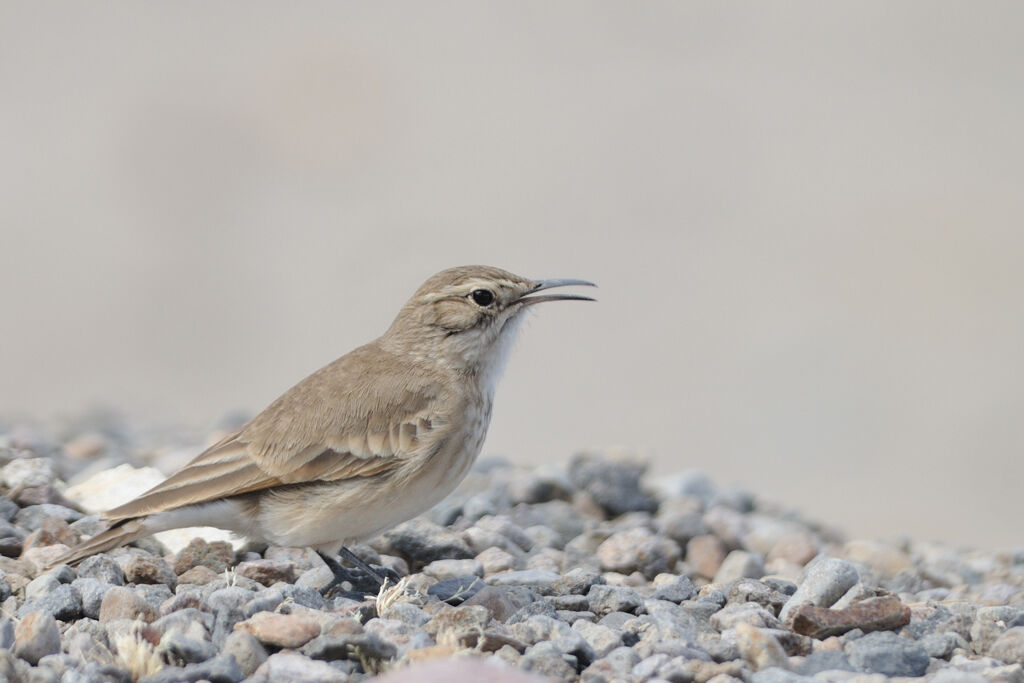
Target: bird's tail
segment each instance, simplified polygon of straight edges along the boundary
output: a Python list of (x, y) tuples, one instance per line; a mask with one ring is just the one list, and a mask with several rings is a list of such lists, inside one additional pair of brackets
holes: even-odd
[(108, 551), (125, 544), (149, 532), (144, 525), (145, 517), (119, 522), (114, 526), (96, 535), (73, 548), (67, 553), (51, 562), (47, 569), (63, 564), (75, 565), (90, 556), (99, 553)]

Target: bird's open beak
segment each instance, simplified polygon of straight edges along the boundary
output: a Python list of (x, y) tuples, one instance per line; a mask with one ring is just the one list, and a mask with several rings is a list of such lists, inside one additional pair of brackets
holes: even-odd
[(573, 300), (588, 301), (597, 301), (590, 297), (572, 294), (552, 294), (540, 296), (534, 296), (538, 292), (556, 287), (573, 286), (586, 286), (597, 287), (594, 283), (588, 281), (576, 279), (548, 279), (536, 281), (534, 287), (516, 301), (524, 306), (547, 301)]

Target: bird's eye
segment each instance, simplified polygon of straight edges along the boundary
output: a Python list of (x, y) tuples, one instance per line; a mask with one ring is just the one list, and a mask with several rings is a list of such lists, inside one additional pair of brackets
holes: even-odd
[(470, 296), (477, 305), (481, 307), (486, 307), (490, 305), (494, 302), (495, 296), (490, 290), (484, 289), (478, 289), (471, 292)]

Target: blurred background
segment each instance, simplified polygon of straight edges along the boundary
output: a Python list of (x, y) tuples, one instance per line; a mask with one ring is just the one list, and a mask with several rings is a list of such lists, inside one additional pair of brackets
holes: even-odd
[(865, 537), (904, 534), (984, 547), (1021, 546), (1024, 427), (1024, 127), (1024, 5), (1014, 2), (490, 2), (2, 3), (0, 6), (0, 419), (51, 419), (103, 406), (208, 430), (231, 411), (255, 412), (314, 369), (379, 334), (422, 280), (443, 267), (481, 262), (535, 277), (580, 277), (599, 282), (599, 304), (550, 304), (528, 324), (505, 375), (485, 452), (532, 464), (565, 459), (577, 449), (620, 447), (650, 459), (659, 474), (695, 467)]

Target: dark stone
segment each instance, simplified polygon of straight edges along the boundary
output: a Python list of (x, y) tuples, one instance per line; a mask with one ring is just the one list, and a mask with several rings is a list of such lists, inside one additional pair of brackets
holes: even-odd
[(180, 632), (174, 632), (162, 638), (160, 647), (170, 663), (176, 666), (182, 666), (206, 661), (217, 655), (217, 649), (212, 643), (186, 636)]
[(40, 597), (27, 602), (18, 610), (19, 617), (22, 617), (33, 611), (42, 611), (52, 615), (55, 619), (67, 622), (78, 618), (82, 616), (83, 605), (81, 597), (71, 585), (62, 584)]
[(66, 522), (73, 522), (83, 517), (83, 513), (65, 506), (54, 504), (40, 504), (26, 507), (19, 510), (15, 517), (15, 523), (25, 529), (34, 530), (38, 528), (45, 517), (56, 517)]
[(550, 617), (554, 619), (558, 619), (558, 615), (556, 607), (546, 600), (539, 600), (522, 607), (505, 620), (505, 624), (513, 624), (526, 621), (531, 617), (535, 615), (542, 615)]
[(504, 587), (485, 586), (462, 604), (466, 606), (480, 605), (486, 607), (490, 612), (495, 620), (501, 622), (505, 621), (523, 607), (541, 598), (527, 587), (519, 586), (508, 586)]
[(445, 528), (421, 518), (417, 518), (401, 524), (385, 533), (383, 537), (394, 551), (408, 561), (413, 571), (433, 561), (441, 559), (472, 559), (474, 554), (462, 538)]
[(343, 659), (349, 659), (357, 661), (385, 661), (393, 659), (397, 654), (397, 648), (376, 635), (368, 633), (358, 634), (328, 635), (322, 635), (315, 638), (301, 648), (301, 652), (310, 658), (329, 661)]
[(109, 556), (105, 554), (99, 554), (88, 557), (77, 566), (77, 577), (82, 578), (95, 578), (107, 584), (118, 586), (123, 586), (125, 582), (125, 574), (118, 564)]
[(572, 459), (569, 466), (569, 478), (573, 485), (587, 492), (600, 507), (613, 516), (635, 511), (656, 512), (658, 503), (654, 496), (643, 490), (640, 484), (641, 477), (646, 469), (646, 465), (638, 462), (628, 462), (608, 460), (597, 456), (585, 454), (577, 454)]
[(658, 587), (652, 595), (652, 598), (659, 600), (666, 600), (675, 603), (680, 603), (691, 598), (696, 594), (697, 590), (691, 580), (685, 576), (679, 576), (671, 582)]
[(427, 594), (455, 606), (460, 605), (486, 586), (482, 580), (475, 576), (468, 576), (442, 580), (429, 587)]

